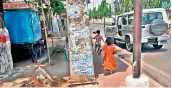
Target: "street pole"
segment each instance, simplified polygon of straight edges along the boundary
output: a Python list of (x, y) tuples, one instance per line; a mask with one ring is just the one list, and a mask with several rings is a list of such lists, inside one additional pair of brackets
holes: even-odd
[(133, 55), (133, 60), (134, 66), (133, 70), (134, 72), (133, 77), (135, 78), (139, 78), (140, 74), (140, 70), (141, 56), (141, 34), (142, 30), (141, 32), (142, 26), (141, 28), (142, 24), (141, 26), (142, 22), (142, 18), (141, 20), (142, 15), (142, 11), (141, 0), (135, 0), (134, 16), (134, 34), (133, 32), (134, 39), (134, 43), (133, 52), (134, 50)]
[(134, 15), (134, 26), (133, 41), (134, 39), (133, 45), (134, 43), (133, 48), (133, 52), (134, 50), (133, 55), (133, 75), (127, 76), (125, 80), (126, 86), (127, 87), (139, 87), (137, 88), (144, 87), (149, 88), (149, 80), (147, 76), (143, 75), (140, 74), (141, 64), (141, 39), (142, 29), (141, 31), (142, 27), (141, 28), (142, 24), (142, 9), (141, 0), (135, 0)]

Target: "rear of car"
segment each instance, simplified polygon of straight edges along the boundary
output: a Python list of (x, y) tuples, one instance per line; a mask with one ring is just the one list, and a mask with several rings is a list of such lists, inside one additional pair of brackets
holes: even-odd
[(159, 49), (162, 48), (163, 44), (167, 43), (168, 39), (169, 41), (169, 37), (170, 31), (169, 33), (168, 19), (165, 9), (150, 9), (152, 10), (147, 10), (143, 11), (142, 18), (142, 43), (145, 44), (145, 43), (148, 44), (152, 44), (155, 49)]

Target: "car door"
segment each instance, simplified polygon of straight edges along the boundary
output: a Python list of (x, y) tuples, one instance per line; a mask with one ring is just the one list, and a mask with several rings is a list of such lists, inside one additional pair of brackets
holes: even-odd
[(128, 16), (128, 26), (126, 27), (128, 34), (133, 34), (134, 24), (134, 16), (135, 15), (131, 14), (129, 15)]
[(127, 32), (126, 28), (127, 26), (127, 16), (119, 16), (118, 19), (117, 23), (118, 21), (117, 25), (118, 29), (119, 38), (123, 40), (125, 39), (125, 35)]
[(105, 30), (105, 37), (116, 37), (118, 33), (117, 29), (117, 25), (114, 24), (114, 22), (112, 22), (111, 25), (106, 25)]

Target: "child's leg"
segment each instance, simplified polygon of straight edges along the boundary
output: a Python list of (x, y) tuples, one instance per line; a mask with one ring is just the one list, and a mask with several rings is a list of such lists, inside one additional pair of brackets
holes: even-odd
[(98, 51), (100, 51), (101, 45), (98, 45)]
[(95, 51), (97, 51), (97, 44), (95, 44)]

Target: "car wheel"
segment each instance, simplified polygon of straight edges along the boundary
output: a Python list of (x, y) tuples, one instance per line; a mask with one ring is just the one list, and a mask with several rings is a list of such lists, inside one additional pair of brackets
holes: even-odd
[(161, 49), (163, 46), (164, 45), (153, 44), (154, 49)]
[(127, 50), (132, 52), (133, 50), (133, 46), (130, 42), (130, 38), (128, 36), (125, 41), (126, 48)]

